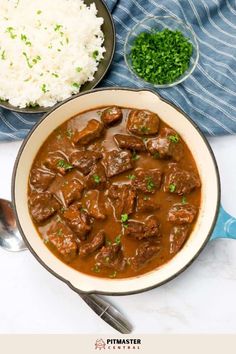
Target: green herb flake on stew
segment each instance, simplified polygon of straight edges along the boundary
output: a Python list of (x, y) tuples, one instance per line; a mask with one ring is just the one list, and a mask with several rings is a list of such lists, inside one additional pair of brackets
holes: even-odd
[(191, 42), (183, 34), (183, 33), (177, 30), (173, 31), (167, 28), (161, 31), (143, 32), (138, 35), (137, 36), (132, 45), (130, 56), (132, 66), (137, 75), (147, 81), (154, 84), (167, 84), (176, 81), (189, 67), (193, 49)]
[(115, 271), (108, 276), (111, 278), (115, 278), (117, 275), (117, 271)]
[(100, 176), (99, 176), (96, 174), (95, 173), (92, 177), (95, 183), (99, 184), (101, 180)]
[(4, 49), (1, 54), (1, 58), (2, 60), (6, 60), (6, 52)]
[(155, 187), (155, 185), (153, 181), (152, 177), (148, 176), (146, 179), (146, 186), (148, 190), (149, 191), (151, 192)]
[(62, 228), (61, 228), (57, 230), (57, 234), (58, 236), (62, 236), (63, 234)]
[(173, 183), (172, 182), (169, 186), (169, 190), (171, 193), (175, 192), (176, 189), (176, 185)]
[(82, 67), (77, 67), (76, 70), (78, 73), (82, 71)]
[(141, 156), (137, 155), (136, 151), (133, 151), (132, 154), (132, 159), (133, 161), (137, 161), (140, 157)]
[(59, 31), (63, 26), (59, 24), (56, 24), (54, 28), (54, 31)]
[(47, 93), (48, 92), (46, 84), (42, 84), (41, 89), (43, 93)]
[(159, 159), (160, 157), (160, 156), (159, 152), (155, 152), (153, 155), (154, 160), (155, 159)]
[(72, 165), (64, 160), (59, 160), (57, 164), (57, 165), (59, 168), (63, 168), (65, 170), (69, 170), (73, 168), (73, 165)]
[(169, 135), (168, 138), (171, 142), (176, 143), (180, 142), (179, 141), (179, 137), (176, 133), (175, 135)]
[(187, 200), (186, 196), (183, 196), (181, 201), (183, 205), (187, 204)]
[(81, 85), (75, 82), (71, 84), (73, 85), (72, 86), (76, 88), (77, 89), (79, 89)]
[(121, 221), (122, 223), (126, 223), (127, 222), (129, 218), (128, 214), (122, 214), (121, 217)]
[(39, 9), (36, 13), (38, 14), (36, 15), (39, 15), (43, 12), (40, 10)]
[(144, 196), (143, 200), (144, 198), (144, 201), (150, 200), (150, 197), (146, 196)]
[(67, 137), (70, 139), (73, 137), (74, 133), (72, 129), (68, 129), (66, 132)]
[(7, 27), (6, 32), (9, 33), (10, 37), (13, 39), (14, 39), (18, 36), (13, 32), (15, 31), (13, 27)]
[(121, 235), (120, 233), (117, 237), (116, 235), (115, 242), (116, 244), (120, 244), (121, 240)]
[(128, 179), (132, 180), (131, 181), (135, 179), (137, 177), (135, 175), (131, 174), (129, 174), (128, 177)]
[(144, 126), (143, 125), (140, 129), (141, 132), (145, 134), (148, 133), (149, 129), (148, 127)]
[(98, 264), (95, 264), (95, 265), (91, 270), (96, 273), (99, 273), (100, 272), (100, 268)]

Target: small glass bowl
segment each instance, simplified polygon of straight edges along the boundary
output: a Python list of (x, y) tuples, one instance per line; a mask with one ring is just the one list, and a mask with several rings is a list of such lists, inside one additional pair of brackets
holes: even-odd
[[(199, 48), (195, 33), (193, 31), (187, 24), (181, 21), (176, 18), (169, 16), (149, 16), (137, 24), (131, 29), (126, 38), (124, 48), (124, 56), (126, 64), (132, 74), (137, 78), (143, 83), (148, 84), (156, 88), (165, 88), (172, 87), (182, 82), (188, 78), (192, 73), (196, 67), (199, 57)], [(130, 56), (132, 46), (135, 39), (140, 33), (145, 32), (161, 31), (165, 29), (167, 28), (173, 31), (177, 30), (181, 32), (191, 43), (193, 47), (193, 51), (191, 56), (189, 68), (179, 77), (173, 82), (165, 84), (154, 84), (147, 81), (140, 77), (134, 70), (132, 66), (132, 62)]]

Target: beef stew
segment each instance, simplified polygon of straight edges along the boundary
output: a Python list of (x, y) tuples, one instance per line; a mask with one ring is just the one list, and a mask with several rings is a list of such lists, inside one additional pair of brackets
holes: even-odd
[(29, 211), (37, 231), (46, 245), (59, 259), (80, 272), (99, 277), (124, 278), (135, 276), (154, 270), (170, 260), (184, 245), (195, 225), (201, 201), (201, 183), (195, 162), (188, 147), (179, 134), (166, 124), (152, 111), (115, 107), (104, 107), (85, 112), (71, 118), (56, 129), (46, 140), (40, 149), (33, 163), (29, 179), (28, 198)]

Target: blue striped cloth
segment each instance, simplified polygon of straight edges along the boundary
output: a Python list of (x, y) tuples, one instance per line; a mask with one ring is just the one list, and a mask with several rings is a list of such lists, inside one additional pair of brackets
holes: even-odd
[[(129, 73), (124, 63), (123, 52), (124, 41), (129, 30), (139, 21), (148, 15), (171, 15), (187, 22), (192, 28), (196, 34), (200, 48), (200, 60), (193, 74), (183, 83), (171, 88), (157, 90), (161, 95), (185, 111), (199, 126), (204, 133), (212, 136), (236, 133), (236, 7), (235, 0), (106, 0), (114, 19), (117, 33), (116, 38), (117, 43), (115, 56), (109, 72), (100, 86), (127, 86), (140, 88), (142, 85), (133, 79)], [(0, 109), (0, 140), (14, 140), (24, 138), (30, 129), (39, 118), (39, 115), (30, 115), (14, 113)]]

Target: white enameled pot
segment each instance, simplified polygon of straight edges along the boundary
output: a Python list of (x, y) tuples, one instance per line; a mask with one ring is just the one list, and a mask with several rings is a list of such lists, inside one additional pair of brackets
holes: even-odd
[[(220, 191), (219, 175), (214, 156), (208, 142), (191, 119), (173, 105), (169, 103), (154, 92), (149, 90), (135, 90), (127, 88), (108, 88), (98, 89), (77, 95), (55, 107), (42, 118), (25, 140), (19, 152), (14, 168), (12, 184), (12, 195), (18, 227), (26, 244), (38, 261), (48, 270), (75, 290), (84, 292), (112, 294), (116, 295), (133, 293), (143, 291), (162, 284), (179, 274), (195, 259), (210, 238), (215, 225), (219, 209)], [(110, 106), (115, 105), (132, 108), (149, 110), (158, 114), (160, 118), (178, 132), (187, 144), (195, 159), (202, 183), (202, 195), (200, 211), (195, 227), (188, 240), (179, 253), (170, 261), (157, 269), (140, 276), (123, 279), (108, 279), (91, 276), (78, 272), (58, 259), (45, 245), (37, 233), (30, 216), (27, 203), (27, 188), (30, 169), (34, 159), (40, 147), (53, 130), (71, 117), (81, 112), (103, 106)]]

